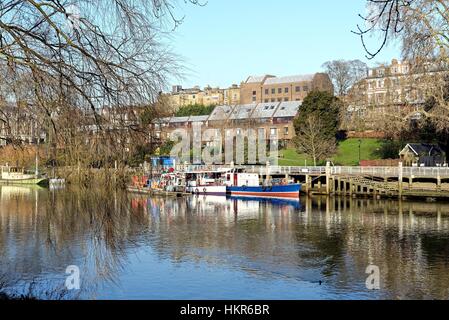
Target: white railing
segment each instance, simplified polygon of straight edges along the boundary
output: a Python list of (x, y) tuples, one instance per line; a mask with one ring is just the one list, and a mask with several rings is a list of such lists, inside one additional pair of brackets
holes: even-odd
[[(250, 173), (258, 173), (264, 175), (268, 173), (271, 175), (282, 175), (286, 174), (299, 175), (325, 175), (327, 167), (315, 167), (270, 166), (270, 167), (258, 165), (233, 166), (225, 165), (177, 165), (177, 170), (185, 172), (190, 171), (216, 171), (222, 169), (241, 168)], [(386, 177), (398, 177), (401, 169), (400, 167), (361, 167), (339, 166), (332, 166), (328, 168), (331, 175), (356, 175), (363, 176)], [(449, 178), (449, 168), (445, 167), (402, 167), (402, 173), (403, 177), (410, 178), (408, 177), (435, 178), (439, 177), (444, 178)]]

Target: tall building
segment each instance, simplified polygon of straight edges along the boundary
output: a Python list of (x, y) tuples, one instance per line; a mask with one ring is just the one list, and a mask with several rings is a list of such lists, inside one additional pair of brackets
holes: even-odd
[(442, 78), (443, 70), (438, 64), (430, 62), (413, 64), (408, 61), (401, 61), (393, 59), (390, 65), (383, 64), (369, 70), (366, 78), (363, 79), (354, 85), (346, 98), (348, 106), (347, 118), (364, 119), (366, 124), (371, 117), (373, 119), (371, 126), (376, 127), (377, 116), (386, 113), (395, 113), (405, 110), (419, 114), (419, 110), (438, 85)]
[(281, 77), (277, 77), (272, 75), (254, 76), (247, 77), (247, 80), (241, 83), (240, 104), (261, 103), (285, 102), (292, 101), (303, 101), (310, 91), (315, 90), (325, 91), (333, 93), (334, 89), (332, 82), (328, 75), (323, 73), (316, 73), (316, 74)]

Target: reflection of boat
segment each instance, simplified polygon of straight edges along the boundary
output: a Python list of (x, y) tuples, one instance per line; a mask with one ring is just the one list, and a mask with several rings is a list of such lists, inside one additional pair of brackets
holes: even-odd
[(35, 191), (43, 190), (44, 189), (37, 185), (24, 186), (8, 185), (2, 185), (0, 188), (1, 199), (4, 200), (19, 196), (19, 197), (28, 196), (32, 195), (32, 192)]
[(269, 203), (278, 206), (291, 206), (296, 209), (301, 210), (302, 208), (299, 198), (295, 199), (291, 198), (292, 199), (286, 198), (275, 198), (253, 197), (246, 197), (234, 196), (230, 196), (231, 201), (232, 200), (251, 201), (262, 203)]
[(286, 181), (278, 185), (272, 185), (260, 186), (260, 179), (258, 174), (239, 173), (233, 172), (235, 173), (228, 173), (227, 176), (226, 182), (228, 186), (227, 191), (234, 196), (266, 198), (287, 198), (298, 199), (301, 188), (301, 184), (290, 184)]
[(6, 166), (1, 166), (1, 172), (0, 183), (13, 184), (36, 185), (43, 185), (48, 184), (48, 179), (36, 173), (27, 172), (22, 168)]

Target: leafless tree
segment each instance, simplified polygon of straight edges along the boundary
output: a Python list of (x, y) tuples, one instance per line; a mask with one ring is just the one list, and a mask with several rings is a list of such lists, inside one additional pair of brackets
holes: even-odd
[[(101, 145), (112, 145), (107, 154), (117, 154), (117, 150), (125, 151), (127, 142), (137, 140), (129, 134), (135, 134), (142, 138), (148, 133), (138, 123), (138, 114), (134, 113), (134, 122), (130, 117), (130, 108), (140, 109), (153, 104), (167, 84), (168, 78), (181, 75), (180, 58), (172, 52), (167, 44), (170, 31), (181, 23), (183, 18), (178, 16), (177, 9), (180, 3), (175, 0), (50, 0), (46, 1), (24, 0), (5, 0), (0, 3), (0, 71), (8, 75), (3, 82), (8, 89), (1, 100), (28, 106), (48, 133), (50, 146), (53, 150), (53, 158), (57, 158), (56, 149), (63, 145), (63, 150), (76, 139), (76, 145), (86, 141), (86, 136), (95, 132), (95, 139), (87, 139)], [(195, 5), (204, 5), (198, 0), (184, 0)], [(113, 115), (113, 121), (104, 115), (104, 110)], [(96, 138), (106, 138), (110, 141), (106, 143)], [(5, 121), (0, 112), (0, 121)]]
[[(373, 0), (367, 0), (367, 6), (368, 14), (364, 16), (360, 15), (364, 22), (364, 25), (358, 25), (355, 33), (360, 36), (368, 58), (372, 59), (380, 53), (390, 40), (399, 40), (402, 44), (403, 54), (408, 58), (415, 58), (419, 57), (432, 58), (438, 55), (447, 57), (447, 53), (449, 48), (449, 31), (447, 27), (449, 19), (449, 2), (446, 0), (387, 0), (383, 1)], [(382, 39), (380, 44), (377, 49), (373, 50), (368, 48), (366, 40), (367, 36), (380, 34)]]
[(328, 74), (331, 79), (333, 83), (335, 88), (335, 92), (338, 96), (342, 96), (346, 95), (351, 87), (356, 83), (365, 77), (366, 77), (368, 68), (366, 64), (359, 60), (354, 60), (350, 61), (346, 60), (335, 60), (333, 61), (329, 61), (323, 64), (322, 68), (323, 67)]
[(296, 137), (293, 139), (296, 145), (299, 152), (305, 154), (309, 156), (313, 159), (315, 167), (318, 161), (323, 160), (327, 157), (335, 152), (336, 148), (336, 143), (335, 138), (330, 138), (324, 137), (322, 133), (324, 129), (324, 126), (319, 117), (311, 113), (306, 119), (302, 126), (300, 127)]
[[(410, 108), (409, 114), (398, 113), (389, 115), (401, 123), (417, 117), (417, 111), (423, 117), (433, 122), (438, 130), (442, 132), (449, 132), (449, 105), (447, 81), (447, 74), (449, 63), (449, 57), (448, 53), (449, 47), (449, 0), (367, 0), (367, 7), (368, 13), (362, 17), (364, 25), (358, 25), (356, 33), (361, 37), (362, 43), (367, 53), (367, 57), (371, 59), (377, 56), (388, 43), (396, 41), (401, 44), (403, 58), (410, 63), (410, 71), (402, 77), (408, 77), (409, 89), (422, 91), (425, 97), (433, 102), (431, 107), (422, 105), (420, 109)], [(375, 50), (368, 48), (367, 38), (373, 35), (381, 35), (381, 41)]]

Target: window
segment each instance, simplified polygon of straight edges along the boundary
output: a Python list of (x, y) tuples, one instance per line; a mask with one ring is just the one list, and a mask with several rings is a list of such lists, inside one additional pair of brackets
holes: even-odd
[(275, 99), (273, 98), (272, 97), (271, 102), (275, 102)]
[(289, 98), (284, 98), (284, 101), (287, 102), (289, 101)]
[(289, 127), (284, 127), (284, 135), (288, 135), (289, 133)]
[(265, 130), (264, 128), (260, 128), (259, 127), (258, 132), (259, 137), (261, 137), (265, 138)]
[(269, 93), (269, 89), (265, 89), (265, 95), (268, 95)]
[(269, 106), (265, 106), (264, 109), (264, 110), (268, 110), (269, 108)]
[(278, 98), (278, 102), (282, 102), (282, 98)]
[(274, 110), (275, 106), (272, 105), (270, 108), (270, 110)]
[(253, 96), (252, 99), (253, 102), (256, 102), (256, 96)]
[(272, 137), (277, 135), (277, 128), (271, 128), (270, 131), (270, 136), (272, 136)]
[(271, 90), (272, 95), (273, 94), (277, 93), (276, 92), (274, 88)]
[(264, 102), (267, 103), (269, 102), (269, 99), (265, 99)]
[(255, 91), (253, 91), (253, 96), (256, 96), (257, 92)]
[(282, 92), (282, 88), (278, 88), (278, 93), (281, 94)]
[(296, 86), (295, 90), (297, 91), (295, 92), (300, 92), (301, 91), (301, 87), (300, 86)]
[(308, 92), (309, 90), (308, 86), (304, 86), (303, 89), (304, 92)]
[(287, 86), (284, 90), (285, 93), (289, 93), (289, 89)]

